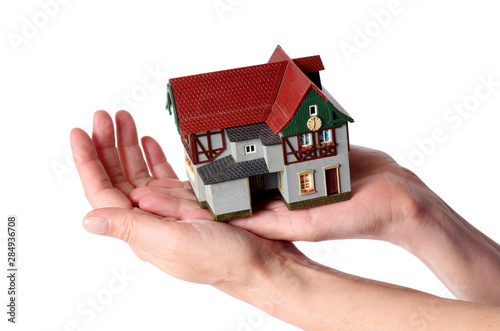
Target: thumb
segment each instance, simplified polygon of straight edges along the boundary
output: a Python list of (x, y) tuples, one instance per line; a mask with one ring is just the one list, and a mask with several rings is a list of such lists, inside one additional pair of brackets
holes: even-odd
[(139, 244), (138, 239), (147, 240), (159, 232), (160, 228), (164, 229), (166, 223), (154, 217), (128, 209), (122, 208), (102, 208), (93, 210), (86, 215), (83, 222), (83, 227), (89, 232), (94, 234), (110, 236), (124, 241), (132, 245)]

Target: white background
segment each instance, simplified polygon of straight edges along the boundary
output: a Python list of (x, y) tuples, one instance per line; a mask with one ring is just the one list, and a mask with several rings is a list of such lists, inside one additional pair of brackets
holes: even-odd
[[(165, 110), (165, 86), (168, 78), (264, 63), (279, 43), (292, 58), (320, 54), (327, 69), (322, 74), (323, 84), (356, 120), (350, 127), (351, 143), (384, 150), (411, 168), (463, 217), (498, 242), (500, 238), (498, 150), (500, 117), (500, 57), (498, 7), (493, 1), (398, 1), (318, 1), (211, 0), (165, 1), (27, 0), (1, 3), (0, 119), (0, 219), (0, 265), (6, 265), (6, 216), (17, 215), (19, 236), (18, 325), (6, 322), (7, 278), (0, 277), (0, 329), (7, 330), (85, 330), (290, 330), (296, 329), (212, 288), (180, 281), (137, 259), (123, 242), (86, 233), (81, 226), (82, 217), (90, 210), (71, 159), (68, 134), (74, 126), (90, 131), (93, 111), (104, 108), (112, 113), (124, 107), (135, 116), (140, 135), (152, 135), (162, 143), (175, 169), (184, 177), (182, 149), (172, 117)], [(398, 284), (449, 297), (449, 292), (418, 260), (401, 249), (385, 243), (352, 240), (319, 244), (299, 243), (300, 247), (315, 260), (349, 273)], [(497, 82), (487, 96), (480, 79)], [(468, 107), (461, 115), (452, 112), (455, 105)], [(441, 135), (437, 142), (430, 142), (436, 129)], [(349, 55), (341, 50), (349, 46), (357, 52)], [(99, 310), (87, 305), (95, 297)], [(226, 5), (225, 12), (213, 6)], [(483, 92), (478, 102), (476, 90)]]

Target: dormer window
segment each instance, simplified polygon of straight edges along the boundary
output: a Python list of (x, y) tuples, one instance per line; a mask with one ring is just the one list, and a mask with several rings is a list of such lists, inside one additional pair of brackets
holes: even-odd
[(256, 145), (254, 144), (252, 145), (246, 145), (245, 148), (245, 154), (249, 154), (257, 152), (256, 151)]
[(312, 116), (316, 116), (318, 115), (317, 112), (317, 105), (312, 105), (310, 106), (309, 107), (309, 113), (312, 118)]

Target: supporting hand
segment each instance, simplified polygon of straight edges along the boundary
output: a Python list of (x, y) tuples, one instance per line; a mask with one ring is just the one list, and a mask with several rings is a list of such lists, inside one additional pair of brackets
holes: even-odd
[[(359, 238), (384, 240), (403, 247), (423, 261), (458, 298), (485, 303), (500, 304), (500, 288), (494, 285), (500, 281), (500, 246), (473, 227), (457, 214), (416, 176), (411, 172), (401, 167), (389, 156), (382, 152), (353, 145), (350, 152), (352, 196), (351, 200), (302, 210), (289, 211), (281, 200), (266, 201), (254, 209), (254, 216), (228, 222), (267, 239), (295, 241), (317, 241), (331, 239)], [(177, 205), (191, 203), (194, 198), (190, 192), (183, 197), (176, 193), (179, 200), (173, 200), (167, 183), (158, 183), (155, 188), (150, 187), (140, 188), (132, 191), (130, 196), (145, 210), (164, 216), (170, 215)]]
[[(169, 274), (187, 281), (210, 284), (275, 316), (300, 327), (311, 330), (358, 328), (405, 329), (418, 327), (423, 323), (431, 329), (467, 329), (473, 327), (500, 327), (498, 308), (436, 298), (427, 294), (396, 286), (358, 278), (319, 265), (306, 258), (290, 242), (265, 239), (241, 228), (245, 227), (268, 237), (313, 240), (342, 237), (391, 238), (391, 234), (398, 234), (396, 221), (422, 215), (414, 193), (425, 189), (423, 183), (413, 187), (407, 179), (413, 177), (409, 172), (397, 170), (395, 163), (385, 155), (369, 150), (357, 149), (353, 151), (353, 188), (355, 192), (352, 201), (292, 213), (279, 201), (271, 202), (251, 219), (232, 222), (242, 227), (212, 221), (208, 212), (199, 208), (187, 183), (178, 180), (157, 143), (151, 138), (144, 138), (142, 142), (147, 161), (143, 158), (134, 123), (129, 113), (120, 112), (116, 115), (118, 144), (116, 149), (112, 119), (104, 112), (97, 112), (94, 118), (93, 139), (80, 129), (74, 129), (71, 134), (73, 154), (88, 200), (95, 209), (85, 216), (84, 227), (90, 232), (117, 238), (127, 242), (140, 258), (150, 262)], [(480, 249), (490, 246), (489, 265), (482, 260), (481, 264), (493, 271), (498, 262), (494, 253), (498, 246), (476, 233)], [(490, 291), (490, 299), (494, 300), (498, 273), (483, 273), (486, 268), (481, 268), (483, 276), (481, 289)], [(251, 228), (265, 220), (278, 223), (283, 227)], [(440, 316), (420, 316), (418, 312), (427, 311), (431, 307), (438, 307)], [(344, 218), (334, 227), (326, 221), (336, 218)], [(434, 203), (437, 209), (447, 211), (445, 203)], [(387, 199), (401, 206), (381, 206)], [(385, 192), (386, 196), (377, 197), (377, 190)], [(312, 217), (314, 222), (300, 219), (304, 217)], [(321, 217), (335, 210), (335, 214), (325, 217)], [(465, 247), (478, 242), (471, 240)], [(468, 280), (475, 278), (467, 274)], [(361, 210), (348, 210), (355, 207)]]
[[(135, 125), (131, 116), (126, 112), (118, 112), (116, 116), (117, 130), (117, 148), (115, 144), (113, 121), (105, 111), (95, 113), (92, 140), (83, 130), (75, 129), (71, 132), (71, 141), (74, 158), (88, 200), (95, 209), (85, 216), (84, 227), (90, 232), (117, 238), (127, 242), (136, 254), (142, 259), (150, 262), (162, 270), (176, 277), (193, 282), (221, 285), (227, 282), (248, 283), (256, 268), (260, 267), (273, 256), (284, 250), (300, 254), (291, 244), (263, 239), (242, 229), (226, 224), (213, 222), (207, 210), (200, 209), (186, 183), (179, 181), (157, 143), (151, 138), (144, 138), (142, 142), (148, 164), (144, 160), (138, 141)], [(164, 210), (165, 217), (156, 215), (134, 206), (134, 201), (129, 199), (130, 192), (150, 187), (154, 189), (155, 185), (168, 186), (168, 207)]]

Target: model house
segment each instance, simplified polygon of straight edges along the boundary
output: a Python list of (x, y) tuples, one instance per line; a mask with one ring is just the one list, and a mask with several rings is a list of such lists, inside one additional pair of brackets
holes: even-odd
[(276, 189), (289, 209), (299, 209), (350, 199), (350, 187), (348, 122), (354, 122), (351, 117), (322, 86), (319, 72), (325, 69), (320, 56), (291, 59), (279, 45), (266, 64), (170, 79), (168, 85), (167, 108), (174, 116), (185, 151), (185, 160), (189, 181), (201, 206), (210, 210), (215, 220), (220, 221), (252, 215), (252, 197), (263, 191)]

